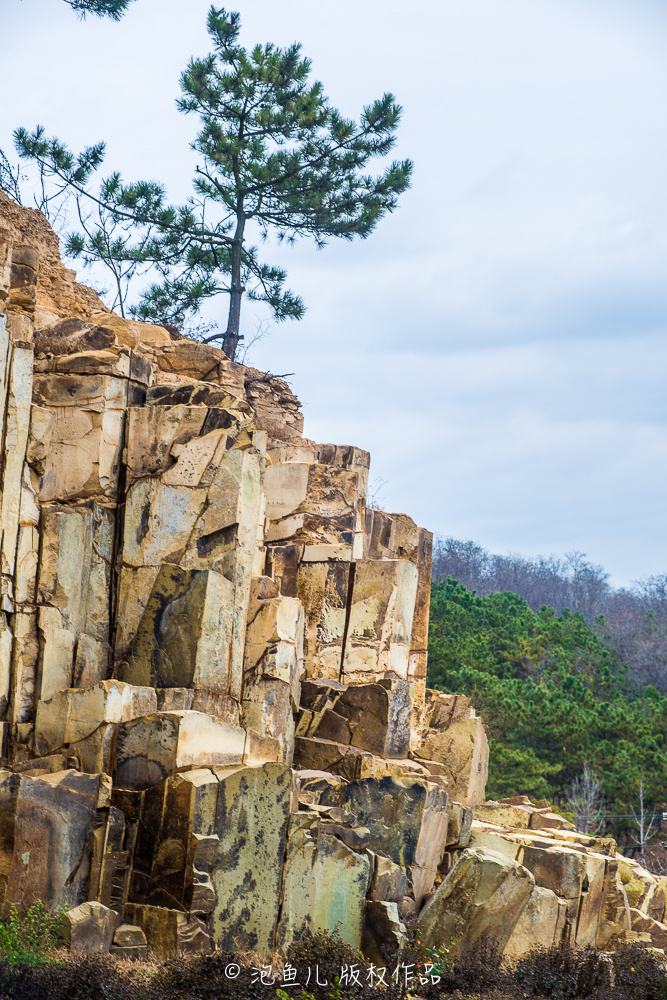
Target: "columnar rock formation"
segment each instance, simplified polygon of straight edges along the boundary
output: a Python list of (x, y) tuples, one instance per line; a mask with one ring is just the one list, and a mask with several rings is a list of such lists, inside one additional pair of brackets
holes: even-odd
[[(285, 951), (304, 928), (338, 930), (346, 940), (381, 959), (386, 946), (397, 947), (417, 919), (429, 941), (469, 940), (500, 926), (507, 954), (518, 954), (539, 935), (554, 941), (586, 924), (586, 941), (608, 944), (635, 926), (612, 847), (562, 833), (563, 822), (543, 808), (523, 807), (529, 834), (471, 822), (484, 800), (489, 745), (468, 699), (425, 690), (431, 536), (408, 517), (369, 509), (366, 504), (369, 455), (356, 447), (321, 445), (303, 438), (300, 405), (284, 382), (230, 362), (220, 350), (112, 314), (60, 264), (55, 237), (38, 213), (18, 208), (0, 193), (1, 539), (0, 683), (2, 755), (0, 778), (0, 905), (69, 907), (69, 946), (140, 955), (147, 943), (161, 955), (219, 947)], [(634, 899), (644, 932), (665, 917), (662, 886)]]

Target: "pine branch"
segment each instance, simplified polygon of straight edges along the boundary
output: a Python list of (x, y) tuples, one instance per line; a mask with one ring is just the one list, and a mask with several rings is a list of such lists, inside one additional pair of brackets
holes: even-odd
[(84, 19), (88, 13), (98, 17), (108, 17), (116, 21), (120, 20), (126, 12), (128, 7), (134, 0), (66, 0), (64, 1)]

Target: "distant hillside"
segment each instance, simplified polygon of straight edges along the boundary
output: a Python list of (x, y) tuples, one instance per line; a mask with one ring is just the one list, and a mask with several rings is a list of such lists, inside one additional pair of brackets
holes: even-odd
[(580, 614), (543, 607), (535, 613), (521, 596), (507, 591), (480, 597), (452, 578), (433, 583), (429, 647), (428, 684), (438, 689), (468, 695), (481, 714), (491, 742), (491, 754), (488, 794), (491, 798), (522, 793), (561, 801), (567, 797), (569, 785), (587, 763), (600, 775), (609, 811), (617, 815), (629, 814), (637, 805), (639, 782), (643, 777), (645, 794), (654, 806), (667, 799), (667, 699), (652, 686), (640, 687), (630, 678), (628, 668)]
[(667, 695), (667, 573), (634, 582), (629, 588), (614, 588), (609, 581), (609, 575), (602, 566), (590, 562), (582, 553), (572, 552), (561, 558), (550, 556), (525, 557), (517, 554), (503, 555), (493, 554), (476, 543), (450, 538), (436, 538), (433, 556), (433, 580), (442, 582), (450, 576), (481, 596), (508, 590), (522, 597), (536, 613), (545, 604), (560, 613), (567, 609), (582, 615), (605, 645), (627, 665), (630, 679), (641, 685), (650, 684)]

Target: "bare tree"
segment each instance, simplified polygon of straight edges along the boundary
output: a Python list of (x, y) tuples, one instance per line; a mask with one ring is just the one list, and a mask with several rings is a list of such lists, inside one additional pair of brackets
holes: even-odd
[(437, 581), (444, 581), (449, 575), (469, 588), (477, 591), (482, 595), (491, 591), (485, 588), (485, 584), (488, 578), (488, 569), (489, 553), (475, 542), (458, 540), (451, 537), (445, 538), (436, 538), (433, 551), (433, 579)]
[(0, 148), (0, 189), (4, 191), (8, 194), (19, 204), (21, 204), (21, 196), (20, 183), (22, 175), (18, 166), (13, 166)]
[(602, 783), (598, 776), (585, 764), (581, 776), (573, 780), (570, 787), (570, 794), (566, 804), (575, 816), (577, 829), (584, 834), (596, 835), (602, 828), (604, 824), (605, 805), (602, 793)]
[(658, 817), (656, 813), (645, 808), (643, 788), (643, 778), (640, 779), (639, 794), (639, 811), (632, 810), (632, 814), (637, 833), (633, 835), (633, 839), (639, 848), (640, 857), (644, 862), (645, 858), (645, 847), (651, 837), (652, 833), (657, 832), (657, 823)]
[(590, 623), (600, 614), (604, 612), (611, 589), (609, 585), (609, 575), (602, 566), (587, 561), (583, 553), (575, 552), (566, 554), (569, 571), (571, 599), (570, 609), (581, 613)]
[(237, 356), (238, 363), (244, 365), (248, 365), (248, 354), (255, 345), (271, 335), (272, 328), (266, 319), (260, 320), (258, 318), (255, 331), (246, 342), (243, 335), (239, 335), (239, 341), (244, 341)]
[(367, 506), (372, 509), (382, 511), (385, 509), (384, 504), (384, 489), (387, 485), (387, 481), (377, 475), (368, 485), (367, 500)]

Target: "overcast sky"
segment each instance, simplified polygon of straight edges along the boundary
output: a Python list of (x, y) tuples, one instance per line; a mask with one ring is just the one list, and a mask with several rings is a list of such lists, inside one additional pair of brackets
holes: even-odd
[[(667, 8), (662, 0), (342, 0), (334, 4), (302, 0), (239, 0), (243, 42), (301, 43), (332, 102), (350, 116), (389, 89), (404, 107), (397, 154), (415, 160), (413, 187), (366, 242), (264, 249), (267, 260), (287, 267), (290, 287), (303, 295), (309, 310), (301, 323), (281, 324), (251, 352), (249, 363), (279, 373), (293, 371), (292, 386), (304, 403), (307, 435), (318, 440), (357, 444), (372, 451), (371, 477), (385, 480), (383, 503), (441, 534), (473, 539), (494, 551), (557, 554), (577, 549), (608, 568), (617, 584), (667, 571), (667, 288), (665, 280), (667, 241)], [(3, 0), (0, 145), (7, 152), (13, 127), (40, 123), (75, 148), (102, 138), (108, 143), (107, 165), (130, 178), (151, 177), (164, 181), (174, 201), (189, 195), (196, 121), (175, 111), (179, 76), (189, 57), (210, 50), (204, 24), (209, 0), (136, 0), (121, 23), (78, 18), (62, 0)], [(252, 334), (258, 307), (245, 304), (246, 334)]]

